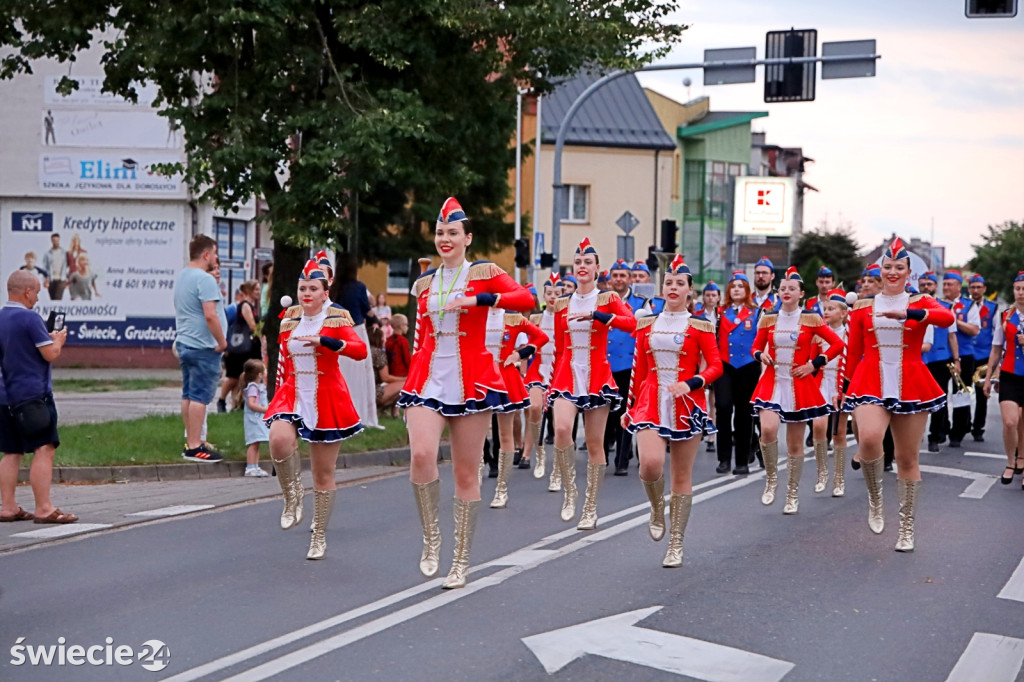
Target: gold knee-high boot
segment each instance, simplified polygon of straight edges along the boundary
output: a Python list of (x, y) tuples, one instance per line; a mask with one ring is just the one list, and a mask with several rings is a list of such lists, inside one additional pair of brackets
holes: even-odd
[(882, 534), (884, 527), (882, 482), (883, 476), (883, 456), (871, 461), (860, 460), (867, 486), (869, 509), (868, 524), (871, 531), (876, 534)]
[(827, 458), (827, 441), (816, 441), (813, 442), (814, 451), (817, 467), (817, 479), (814, 488), (814, 493), (820, 493), (825, 491), (828, 481)]
[(577, 530), (595, 530), (598, 521), (597, 510), (597, 502), (600, 486), (603, 479), (606, 466), (603, 462), (595, 463), (588, 461), (587, 466), (587, 485), (581, 518), (577, 526)]
[(553, 452), (548, 488), (548, 492), (559, 492), (562, 488), (561, 473), (557, 451)]
[(423, 532), (423, 545), (419, 567), (422, 574), (427, 577), (432, 577), (437, 574), (439, 567), (439, 558), (441, 543), (441, 535), (439, 527), (439, 494), (440, 490), (439, 479), (425, 484), (412, 483), (415, 498), (421, 521)]
[(541, 421), (531, 421), (527, 420), (527, 434), (528, 442), (533, 444), (535, 455), (535, 460), (533, 472), (533, 477), (539, 479), (544, 477), (546, 472), (546, 451), (543, 443), (538, 444), (540, 433)]
[(692, 494), (679, 494), (671, 493), (669, 507), (670, 528), (669, 533), (669, 543), (665, 557), (663, 561), (663, 566), (668, 568), (681, 566), (683, 557), (683, 540), (692, 507)]
[(508, 479), (515, 453), (511, 452), (500, 451), (498, 462), (498, 477), (494, 497), (490, 505), (491, 508), (501, 509), (506, 508), (508, 499)]
[(577, 488), (575, 482), (575, 445), (571, 444), (563, 449), (555, 448), (556, 466), (560, 469), (564, 496), (560, 517), (565, 522), (570, 522), (576, 515)]
[(914, 534), (915, 510), (920, 494), (921, 481), (897, 479), (899, 506), (899, 522), (898, 539), (894, 549), (899, 552), (914, 552)]
[(845, 494), (845, 487), (844, 474), (846, 451), (846, 442), (841, 443), (837, 441), (833, 444), (834, 454), (834, 467), (833, 488), (832, 497), (843, 497)]
[(778, 440), (770, 443), (761, 443), (761, 450), (766, 474), (765, 483), (765, 488), (761, 500), (763, 505), (771, 505), (774, 501), (778, 483)]
[(314, 490), (314, 506), (313, 529), (309, 548), (306, 559), (311, 560), (318, 560), (324, 557), (327, 545), (326, 540), (326, 531), (335, 500), (336, 490)]
[(282, 460), (273, 460), (284, 499), (284, 506), (280, 521), (281, 528), (286, 530), (298, 524), (303, 519), (303, 499), (304, 491), (301, 480), (301, 459), (296, 451), (290, 456)]
[(786, 499), (783, 509), (783, 514), (797, 514), (799, 502), (798, 496), (800, 477), (802, 472), (803, 462), (803, 454), (788, 456), (788, 479)]
[(469, 567), (469, 555), (476, 524), (480, 501), (466, 501), (454, 497), (455, 543), (452, 566), (448, 575), (442, 584), (442, 588), (447, 589), (460, 588), (465, 586)]
[(641, 480), (651, 505), (651, 515), (649, 523), (649, 531), (651, 538), (655, 541), (659, 541), (664, 537), (665, 531), (665, 514), (664, 491), (665, 484), (663, 475), (653, 482)]

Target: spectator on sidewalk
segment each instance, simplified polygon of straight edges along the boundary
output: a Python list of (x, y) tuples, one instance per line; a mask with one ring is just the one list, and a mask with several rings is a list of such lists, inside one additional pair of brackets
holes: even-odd
[[(217, 404), (217, 413), (224, 413), (227, 409), (227, 396), (235, 391), (247, 360), (261, 358), (261, 346), (256, 333), (259, 317), (256, 311), (259, 294), (259, 283), (255, 280), (248, 280), (239, 286), (239, 296), (233, 321), (226, 310), (228, 327), (226, 336), (228, 344), (224, 356), (225, 377)], [(237, 409), (240, 401), (234, 399), (232, 408)]]
[(222, 460), (221, 455), (201, 441), (201, 431), (208, 405), (215, 396), (221, 368), (221, 353), (226, 347), (225, 332), (220, 318), (222, 314), (220, 288), (211, 273), (218, 264), (217, 243), (207, 235), (198, 235), (191, 240), (189, 247), (190, 264), (178, 275), (174, 289), (175, 318), (177, 335), (175, 342), (183, 374), (182, 415), (186, 432), (186, 444), (181, 456), (187, 460), (201, 462), (218, 462)]
[[(356, 278), (358, 269), (355, 257), (350, 254), (345, 254), (340, 259), (338, 272), (331, 289), (331, 300), (345, 308), (353, 318), (353, 329), (369, 349), (369, 338), (367, 332), (367, 322), (376, 323), (376, 317), (372, 309), (368, 291), (365, 285)], [(377, 415), (375, 374), (369, 352), (365, 358), (358, 360), (343, 356), (339, 358), (340, 368), (363, 427), (382, 429), (378, 421)]]
[(393, 335), (386, 340), (385, 349), (387, 354), (389, 374), (396, 377), (407, 377), (411, 360), (411, 354), (409, 342), (406, 336), (409, 327), (408, 318), (403, 314), (398, 313), (391, 318), (391, 325), (393, 329)]
[[(20, 270), (13, 273), (7, 281), (8, 302), (0, 310), (0, 366), (6, 397), (0, 395), (0, 402), (8, 405), (0, 439), (0, 449), (5, 453), (0, 463), (0, 492), (2, 496), (1, 521), (33, 520), (38, 524), (65, 524), (77, 521), (78, 517), (55, 507), (50, 499), (53, 459), (60, 442), (57, 430), (57, 413), (52, 394), (51, 362), (59, 356), (67, 336), (66, 329), (58, 332), (48, 332), (40, 316), (31, 310), (38, 301), (41, 284), (33, 274)], [(34, 453), (30, 474), (30, 481), (35, 501), (34, 515), (19, 508), (14, 498), (21, 458), (24, 452)]]
[(260, 443), (269, 443), (269, 428), (263, 421), (263, 416), (267, 410), (268, 403), (264, 363), (258, 359), (249, 359), (244, 364), (242, 381), (245, 385), (244, 392), (245, 400), (243, 425), (245, 440), (247, 447), (247, 463), (244, 475), (248, 477), (266, 477), (270, 475), (259, 466)]

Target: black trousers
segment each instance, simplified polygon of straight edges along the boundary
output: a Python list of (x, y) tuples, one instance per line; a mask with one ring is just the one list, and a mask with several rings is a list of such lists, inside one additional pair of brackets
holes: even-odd
[[(988, 400), (983, 391), (981, 384), (975, 384), (975, 390), (976, 402), (974, 415), (971, 432), (976, 437), (981, 437), (984, 433), (987, 416), (987, 406)], [(975, 373), (979, 369), (987, 369), (987, 359), (981, 360), (975, 359)]]
[[(950, 440), (960, 442), (970, 432), (972, 427), (971, 420), (971, 407), (969, 405), (952, 410), (952, 425), (950, 431)], [(976, 364), (974, 358), (966, 355), (961, 355), (961, 377), (965, 384), (969, 385), (975, 371)]]
[(714, 383), (715, 393), (716, 418), (718, 431), (716, 442), (719, 462), (731, 462), (734, 443), (736, 467), (748, 465), (752, 436), (752, 417), (751, 398), (760, 377), (760, 363), (752, 362), (738, 369), (727, 363), (723, 363), (723, 375)]
[(619, 409), (610, 411), (606, 427), (604, 441), (606, 460), (613, 445), (615, 448), (615, 466), (619, 469), (626, 468), (632, 455), (632, 441), (631, 434), (621, 427), (621, 417), (626, 411), (626, 401), (628, 397), (629, 384), (631, 376), (631, 369), (613, 372), (613, 378), (617, 386), (618, 393), (623, 397)]
[[(949, 410), (946, 404), (941, 409), (932, 413), (928, 436), (929, 443), (943, 443), (950, 434)], [(943, 392), (948, 394), (951, 375), (946, 361), (936, 361), (927, 364), (927, 366), (932, 376)]]

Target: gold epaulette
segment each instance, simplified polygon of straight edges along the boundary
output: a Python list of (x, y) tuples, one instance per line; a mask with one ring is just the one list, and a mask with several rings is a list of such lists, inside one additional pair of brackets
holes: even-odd
[(799, 321), (799, 324), (803, 326), (814, 327), (823, 325), (824, 321), (820, 315), (812, 312), (813, 313), (801, 313)]
[(860, 299), (854, 304), (853, 309), (856, 310), (862, 309), (873, 305), (873, 297), (868, 297), (870, 298)]
[(333, 328), (350, 327), (355, 324), (349, 312), (341, 308), (331, 308), (326, 319), (324, 320), (323, 327)]
[(652, 325), (657, 318), (657, 315), (647, 315), (637, 319), (636, 328), (638, 331)]
[(536, 326), (540, 326), (543, 317), (543, 313), (537, 313), (530, 316), (530, 322)]
[(527, 320), (521, 313), (506, 313), (504, 317), (504, 324), (507, 326), (517, 326), (521, 324)]
[(287, 318), (281, 321), (279, 332), (286, 332), (294, 330), (298, 326), (299, 322), (299, 318)]
[(774, 327), (777, 321), (777, 313), (773, 311), (764, 311), (762, 314), (758, 323), (758, 329), (764, 329)]
[(614, 291), (601, 291), (598, 296), (597, 303), (598, 306), (604, 306), (608, 305), (611, 301), (613, 296), (618, 296)]
[(565, 295), (558, 298), (552, 305), (553, 312), (557, 313), (567, 309), (571, 295)]
[(425, 273), (415, 280), (413, 287), (413, 295), (418, 298), (424, 291), (428, 290), (431, 284), (433, 275), (435, 271), (434, 270), (430, 270)]
[(284, 318), (296, 318), (301, 317), (302, 313), (301, 305), (292, 305), (286, 310)]
[(689, 327), (700, 331), (714, 333), (714, 325), (709, 321), (705, 319), (697, 319), (691, 316), (689, 323)]
[(507, 274), (501, 268), (492, 262), (488, 261), (481, 261), (471, 265), (468, 272), (467, 281), (482, 280), (490, 279), (501, 274)]

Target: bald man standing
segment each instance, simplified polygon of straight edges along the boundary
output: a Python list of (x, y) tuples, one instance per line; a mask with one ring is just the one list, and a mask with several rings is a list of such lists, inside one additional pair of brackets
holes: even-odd
[[(4, 434), (2, 448), (5, 453), (0, 461), (0, 521), (5, 522), (33, 519), (36, 524), (65, 524), (77, 521), (78, 517), (55, 508), (50, 498), (53, 460), (60, 442), (57, 430), (57, 413), (52, 394), (51, 363), (60, 355), (67, 336), (66, 330), (48, 332), (43, 321), (33, 309), (38, 300), (41, 284), (35, 276), (26, 271), (15, 271), (7, 281), (8, 302), (0, 309), (0, 367), (8, 405), (3, 416)], [(14, 500), (21, 457), (24, 452), (34, 452), (30, 473), (30, 481), (35, 501), (34, 515), (24, 511)]]

